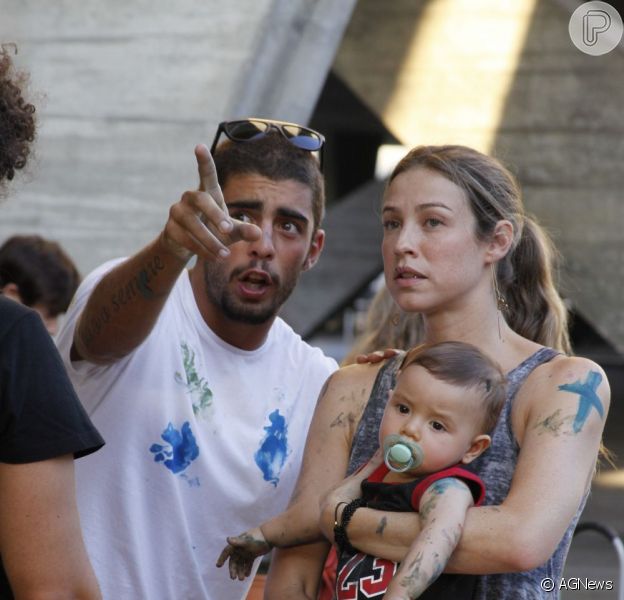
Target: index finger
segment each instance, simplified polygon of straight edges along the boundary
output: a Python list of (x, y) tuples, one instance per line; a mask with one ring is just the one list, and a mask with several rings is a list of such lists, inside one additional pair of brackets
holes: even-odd
[(233, 550), (232, 546), (228, 544), (222, 551), (217, 560), (216, 565), (217, 567), (221, 567), (231, 555), (233, 551)]
[(200, 143), (195, 149), (195, 154), (197, 161), (199, 177), (199, 190), (209, 193), (223, 211), (227, 211), (222, 191), (219, 184), (215, 165), (212, 157), (207, 147)]

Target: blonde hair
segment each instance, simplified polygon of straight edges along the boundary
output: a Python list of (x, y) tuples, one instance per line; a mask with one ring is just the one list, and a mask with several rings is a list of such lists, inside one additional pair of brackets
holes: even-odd
[(495, 272), (499, 288), (509, 305), (504, 314), (509, 326), (519, 334), (535, 342), (569, 353), (571, 349), (567, 324), (567, 310), (555, 286), (554, 279), (556, 251), (547, 233), (525, 212), (519, 187), (513, 175), (497, 160), (468, 147), (456, 145), (420, 146), (413, 149), (398, 163), (390, 177), (388, 185), (401, 173), (416, 168), (426, 168), (437, 172), (454, 183), (464, 191), (477, 222), (475, 234), (478, 240), (490, 239), (499, 220), (507, 220), (512, 223), (514, 234), (513, 242), (508, 254), (497, 263)]

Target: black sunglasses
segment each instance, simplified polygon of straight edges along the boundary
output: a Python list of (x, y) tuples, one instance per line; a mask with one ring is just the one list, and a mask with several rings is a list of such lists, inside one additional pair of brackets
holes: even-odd
[(319, 163), (321, 171), (323, 166), (323, 148), (325, 141), (324, 136), (315, 130), (292, 123), (274, 120), (255, 118), (251, 118), (233, 121), (225, 121), (220, 123), (210, 150), (213, 155), (222, 132), (233, 142), (248, 142), (264, 137), (270, 130), (275, 129), (281, 133), (293, 146), (311, 152), (319, 152)]

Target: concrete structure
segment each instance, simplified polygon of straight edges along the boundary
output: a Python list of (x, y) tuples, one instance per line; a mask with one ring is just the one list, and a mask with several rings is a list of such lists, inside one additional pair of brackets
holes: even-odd
[(13, 41), (20, 47), (16, 62), (31, 73), (32, 91), (40, 122), (39, 139), (29, 175), (11, 189), (11, 200), (1, 207), (0, 241), (16, 232), (35, 232), (59, 240), (76, 259), (83, 274), (108, 258), (131, 253), (158, 233), (165, 221), (168, 207), (197, 182), (193, 147), (199, 142), (210, 143), (219, 120), (253, 114), (306, 123), (318, 97), (355, 0), (188, 0), (173, 4), (164, 0), (94, 1), (0, 0), (0, 42)]

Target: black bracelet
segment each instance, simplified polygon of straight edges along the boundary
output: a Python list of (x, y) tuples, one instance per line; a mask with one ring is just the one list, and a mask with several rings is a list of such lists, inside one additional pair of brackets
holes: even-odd
[[(340, 525), (335, 518), (334, 533), (334, 540), (340, 553), (346, 552), (350, 554), (354, 554), (358, 552), (350, 543), (346, 532), (346, 528), (356, 510), (361, 507), (366, 505), (366, 502), (361, 498), (356, 498), (346, 505), (342, 513)], [(336, 508), (336, 518), (338, 509), (341, 503), (339, 503)]]
[(341, 501), (336, 504), (334, 515), (334, 527), (336, 527), (339, 525), (338, 518), (338, 511), (341, 505), (342, 506), (346, 506), (350, 503), (349, 502)]

